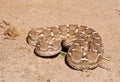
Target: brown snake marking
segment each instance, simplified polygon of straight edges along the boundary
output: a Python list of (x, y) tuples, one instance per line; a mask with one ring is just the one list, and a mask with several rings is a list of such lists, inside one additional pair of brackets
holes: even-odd
[(28, 34), (27, 39), (28, 44), (35, 46), (35, 53), (40, 56), (45, 57), (55, 56), (57, 54), (63, 49), (61, 48), (67, 48), (68, 50), (68, 51), (65, 58), (66, 61), (69, 66), (77, 70), (90, 69), (96, 68), (99, 64), (101, 61), (103, 57), (103, 47), (102, 40), (98, 33), (94, 30), (85, 26), (75, 25), (62, 25), (58, 26), (52, 27), (39, 28), (35, 28), (30, 30)]

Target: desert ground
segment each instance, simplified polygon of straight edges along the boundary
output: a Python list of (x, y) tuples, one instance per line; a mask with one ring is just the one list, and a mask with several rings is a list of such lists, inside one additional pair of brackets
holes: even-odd
[[(4, 20), (20, 28), (22, 31), (20, 36), (16, 37), (16, 39), (11, 39), (3, 34), (4, 32), (4, 28), (0, 27), (0, 82), (120, 82), (120, 0), (0, 0), (0, 22)], [(35, 55), (33, 51), (34, 47), (31, 46), (27, 44), (26, 39), (28, 32), (31, 28), (53, 26), (59, 25), (63, 25), (66, 24), (72, 24), (85, 25), (94, 29), (99, 33), (102, 38), (104, 46), (104, 56), (109, 58), (109, 62), (108, 60), (105, 65), (111, 70), (107, 70), (99, 67), (93, 70), (83, 71), (77, 71), (70, 68), (65, 64), (64, 57), (60, 55), (52, 59), (48, 59), (39, 57)]]

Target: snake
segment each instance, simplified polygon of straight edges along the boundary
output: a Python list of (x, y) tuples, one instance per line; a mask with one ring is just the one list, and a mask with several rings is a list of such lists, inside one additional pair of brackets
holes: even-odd
[(42, 57), (52, 57), (60, 53), (63, 49), (67, 49), (65, 57), (65, 60), (68, 66), (76, 70), (93, 69), (99, 66), (100, 63), (103, 57), (103, 52), (104, 52), (103, 48), (103, 44), (102, 39), (98, 33), (93, 29), (83, 25), (70, 24), (68, 25), (63, 25), (47, 27), (32, 28), (28, 33), (26, 40), (27, 40), (27, 43), (35, 47), (34, 50), (35, 54)]

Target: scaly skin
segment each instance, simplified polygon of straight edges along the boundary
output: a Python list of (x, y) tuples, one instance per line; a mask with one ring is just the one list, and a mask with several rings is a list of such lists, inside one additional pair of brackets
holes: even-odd
[(101, 61), (103, 57), (103, 47), (102, 40), (98, 33), (91, 28), (85, 27), (87, 26), (73, 25), (59, 25), (61, 26), (51, 27), (39, 28), (35, 28), (29, 31), (27, 38), (28, 45), (29, 44), (35, 46), (35, 53), (40, 56), (45, 57), (50, 57), (55, 55), (59, 53), (62, 49), (63, 48), (67, 48), (68, 50), (68, 51), (65, 58), (68, 65), (74, 69), (79, 70), (88, 69), (92, 69), (97, 67)]

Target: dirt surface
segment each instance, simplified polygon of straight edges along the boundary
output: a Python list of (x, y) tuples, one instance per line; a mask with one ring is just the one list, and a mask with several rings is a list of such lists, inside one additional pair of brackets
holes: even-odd
[[(15, 25), (20, 28), (22, 32), (21, 36), (17, 37), (15, 40), (7, 38), (3, 35), (4, 29), (0, 27), (0, 82), (120, 82), (120, 0), (45, 0), (0, 0), (0, 21), (4, 20), (10, 22), (10, 23)], [(70, 68), (66, 65), (64, 61), (64, 57), (60, 55), (57, 57), (53, 59), (47, 59), (41, 58), (37, 56), (33, 53), (33, 47), (27, 44), (26, 41), (26, 37), (28, 32), (31, 28), (38, 27), (61, 25), (62, 24), (74, 24), (85, 25), (94, 29), (100, 34), (103, 40), (104, 46), (104, 55), (105, 57), (109, 57), (110, 61), (107, 61), (107, 65), (110, 70), (103, 69), (99, 67), (93, 70), (86, 71), (82, 72), (83, 71), (77, 71)]]

